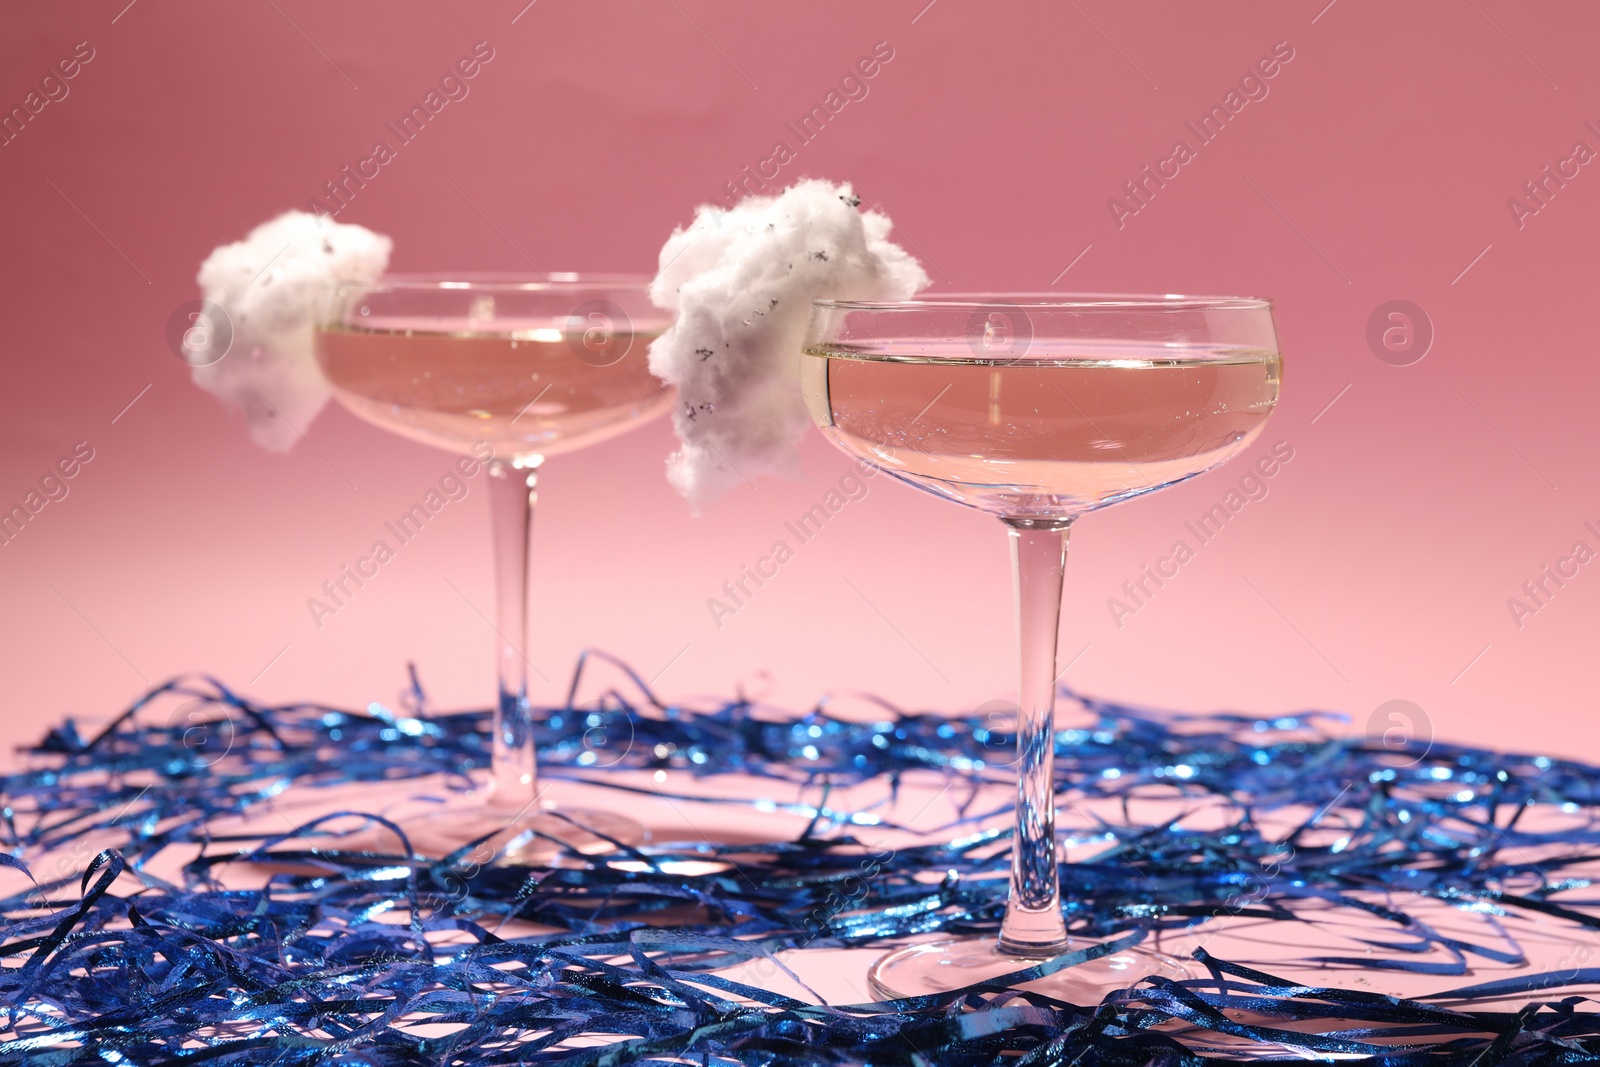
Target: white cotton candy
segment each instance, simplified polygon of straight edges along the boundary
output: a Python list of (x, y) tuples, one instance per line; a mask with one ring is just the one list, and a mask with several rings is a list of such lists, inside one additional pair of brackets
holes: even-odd
[(374, 281), (385, 271), (393, 240), (356, 225), (342, 224), (306, 212), (290, 211), (255, 228), (243, 241), (217, 247), (203, 263), (197, 277), (204, 298), (220, 306), (229, 317), (234, 338), (225, 355), (215, 363), (193, 368), (194, 382), (227, 403), (242, 407), (251, 439), (268, 451), (286, 452), (327, 402), (331, 392), (314, 358), (312, 328), (319, 309), (336, 283)]
[(876, 211), (861, 211), (850, 186), (805, 179), (776, 197), (750, 197), (730, 210), (702, 205), (690, 226), (675, 231), (660, 253), (660, 268), (649, 295), (657, 306), (677, 312), (673, 325), (651, 345), (649, 369), (679, 391), (675, 423), (681, 447), (668, 460), (668, 478), (697, 511), (735, 485), (764, 473), (791, 475), (797, 471), (797, 446), (809, 423), (800, 388), (798, 360), (813, 299), (906, 300), (930, 282), (919, 262), (888, 239), (891, 219)]

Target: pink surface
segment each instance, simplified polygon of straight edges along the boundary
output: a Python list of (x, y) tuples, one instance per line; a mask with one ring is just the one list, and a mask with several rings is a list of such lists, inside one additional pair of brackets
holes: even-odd
[[(319, 629), (305, 603), (446, 472), (452, 460), (328, 410), (289, 457), (263, 455), (168, 350), (164, 332), (205, 254), (355, 167), (478, 41), (494, 51), (457, 96), (359, 190), (341, 216), (394, 236), (396, 270), (648, 270), (669, 230), (748, 173), (845, 178), (890, 214), (942, 288), (1248, 293), (1275, 298), (1287, 361), (1283, 404), (1254, 455), (1284, 440), (1294, 457), (1204, 546), (1187, 529), (1246, 474), (1244, 464), (1089, 518), (1075, 532), (1062, 648), (1069, 683), (1094, 693), (1189, 707), (1339, 707), (1364, 725), (1387, 700), (1414, 701), (1441, 737), (1600, 757), (1591, 686), (1600, 567), (1572, 556), (1575, 541), (1600, 552), (1592, 247), (1600, 200), (1586, 155), (1600, 143), (1600, 79), (1589, 54), (1600, 17), (1588, 4), (1418, 3), (972, 5), (951, 0), (775, 7), (727, 2), (208, 5), (98, 0), (10, 12), (0, 49), (0, 105), (49, 101), (0, 152), (7, 376), (0, 394), (0, 502), (9, 508), (84, 440), (94, 454), (0, 555), (5, 738), (24, 739), (66, 712), (103, 716), (174, 671), (203, 669), (264, 698), (392, 699), (412, 658), (443, 704), (490, 699), (490, 573), (481, 478)], [(1004, 539), (997, 523), (877, 478), (719, 629), (706, 605), (847, 471), (846, 459), (811, 438), (802, 482), (763, 482), (693, 520), (662, 477), (671, 432), (664, 422), (549, 465), (538, 520), (536, 662), (549, 697), (582, 646), (610, 648), (674, 695), (745, 687), (798, 706), (832, 687), (958, 710), (1012, 694), (1012, 626)], [(1425, 309), (1434, 338), (1419, 363), (1369, 346), (1369, 317), (1397, 298)], [(1182, 538), (1196, 555), (1132, 614), (1107, 605)], [(876, 48), (875, 75), (843, 82), (841, 110), (803, 144), (794, 128)], [(81, 40), (93, 59), (40, 86)], [(1228, 120), (1205, 144), (1193, 130), (1216, 104)]]

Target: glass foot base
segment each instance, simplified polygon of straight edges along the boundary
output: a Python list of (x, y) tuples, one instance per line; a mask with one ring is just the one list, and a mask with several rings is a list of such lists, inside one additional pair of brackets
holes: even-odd
[(629, 818), (598, 809), (560, 807), (539, 809), (521, 814), (480, 809), (472, 812), (441, 810), (402, 823), (416, 853), (431, 858), (441, 858), (463, 849), (470, 842), (488, 835), (486, 839), (463, 854), (464, 860), (486, 866), (494, 861), (528, 865), (545, 865), (562, 858), (609, 853), (621, 845), (637, 845), (649, 839), (645, 827)]
[[(976, 937), (934, 941), (902, 948), (877, 960), (867, 975), (873, 996), (886, 1000), (942, 993), (1026, 969), (1044, 961), (1000, 954), (995, 937)], [(1201, 976), (1182, 959), (1136, 946), (1081, 963), (1019, 986), (1080, 1006), (1098, 1005), (1108, 993), (1130, 987), (1152, 974), (1179, 981)], [(1069, 950), (1079, 950), (1099, 942), (1074, 937)]]
[[(447, 804), (422, 812), (408, 812), (391, 818), (402, 828), (415, 854), (437, 860), (463, 850), (459, 861), (484, 866), (500, 862), (539, 866), (615, 851), (617, 844), (635, 846), (649, 841), (649, 830), (634, 820), (605, 810), (571, 807), (545, 807), (525, 812), (491, 810), (468, 799), (459, 804)], [(392, 853), (400, 851), (400, 843), (391, 830), (371, 825), (339, 839), (335, 847)]]

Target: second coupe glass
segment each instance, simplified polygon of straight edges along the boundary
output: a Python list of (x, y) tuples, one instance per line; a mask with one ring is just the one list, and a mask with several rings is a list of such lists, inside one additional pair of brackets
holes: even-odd
[[(869, 975), (875, 994), (888, 998), (937, 993), (1012, 972), (1094, 943), (1068, 933), (1061, 904), (1055, 824), (1054, 759), (1057, 638), (1068, 533), (1075, 519), (1090, 511), (1181, 482), (1236, 456), (1259, 435), (1278, 399), (1281, 363), (1269, 303), (1247, 298), (1064, 296), (1057, 294), (973, 294), (897, 303), (816, 302), (801, 360), (805, 399), (816, 424), (837, 447), (913, 486), (995, 515), (1005, 524), (1011, 548), (1020, 648), (1017, 806), (1009, 898), (999, 938), (950, 939), (913, 945), (879, 959)], [(1063, 999), (1089, 1005), (1149, 974), (1186, 977), (1184, 962), (1145, 948), (1117, 950), (1054, 973), (1034, 984)]]

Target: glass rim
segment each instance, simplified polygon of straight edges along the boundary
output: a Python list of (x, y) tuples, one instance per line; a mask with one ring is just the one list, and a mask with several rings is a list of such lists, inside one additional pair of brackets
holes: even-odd
[(340, 292), (439, 292), (458, 291), (481, 292), (558, 292), (606, 289), (648, 290), (655, 276), (648, 274), (614, 273), (544, 272), (538, 276), (528, 273), (506, 272), (454, 271), (450, 272), (403, 272), (387, 273), (370, 282), (339, 282), (333, 287)]
[(1045, 292), (972, 292), (932, 294), (906, 301), (876, 301), (825, 298), (812, 301), (813, 308), (826, 310), (904, 312), (950, 310), (969, 311), (997, 307), (1069, 312), (1082, 311), (1121, 311), (1272, 310), (1272, 300), (1257, 297), (1167, 294), (1063, 293)]

